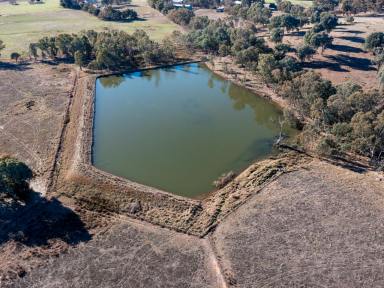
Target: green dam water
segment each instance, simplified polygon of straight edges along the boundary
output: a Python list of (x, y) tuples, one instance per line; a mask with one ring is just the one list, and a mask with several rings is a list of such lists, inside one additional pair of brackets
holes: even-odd
[(280, 132), (279, 118), (282, 113), (275, 105), (243, 88), (235, 85), (215, 75), (202, 64), (188, 64), (115, 76), (102, 77), (97, 80), (96, 87), (93, 152), (92, 157), (93, 164), (100, 169), (136, 182), (161, 189), (181, 196), (194, 197), (214, 189), (212, 182), (225, 173), (231, 171), (240, 171), (256, 160), (271, 155), (273, 143)]

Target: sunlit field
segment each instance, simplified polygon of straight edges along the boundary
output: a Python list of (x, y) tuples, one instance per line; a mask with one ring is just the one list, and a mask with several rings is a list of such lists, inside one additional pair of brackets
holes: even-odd
[(100, 30), (111, 28), (132, 32), (138, 29), (142, 29), (146, 31), (152, 39), (158, 40), (163, 38), (179, 27), (171, 22), (161, 14), (145, 5), (145, 0), (133, 0), (131, 8), (137, 11), (142, 20), (126, 23), (108, 22), (100, 20), (98, 18), (83, 11), (64, 9), (59, 4), (59, 0), (45, 0), (45, 4), (36, 4), (32, 5), (25, 1), (18, 1), (18, 5), (11, 5), (7, 2), (0, 2), (0, 39), (4, 41), (6, 47), (2, 52), (2, 57), (8, 58), (11, 52), (23, 52), (28, 50), (29, 43), (33, 42), (44, 36), (49, 36), (61, 33), (75, 33), (80, 31), (89, 29)]

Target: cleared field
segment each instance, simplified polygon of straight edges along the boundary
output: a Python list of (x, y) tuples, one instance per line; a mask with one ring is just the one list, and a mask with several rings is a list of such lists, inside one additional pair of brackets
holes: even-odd
[(89, 14), (87, 12), (67, 9), (62, 8), (59, 4), (59, 0), (46, 0), (44, 4), (38, 4), (32, 5), (25, 1), (19, 3), (19, 5), (11, 5), (7, 2), (0, 3), (0, 39), (5, 42), (6, 48), (2, 52), (2, 57), (8, 58), (10, 53), (15, 51), (20, 52), (27, 51), (29, 43), (33, 42), (42, 37), (62, 33), (75, 33), (82, 30), (93, 29), (99, 31), (105, 29), (118, 29), (133, 33), (136, 29), (143, 29), (155, 40), (161, 39), (175, 30), (181, 29), (170, 21), (163, 15), (157, 11), (147, 6), (146, 0), (133, 0), (131, 7), (139, 14), (140, 20), (128, 23), (107, 22), (100, 20), (96, 17)]

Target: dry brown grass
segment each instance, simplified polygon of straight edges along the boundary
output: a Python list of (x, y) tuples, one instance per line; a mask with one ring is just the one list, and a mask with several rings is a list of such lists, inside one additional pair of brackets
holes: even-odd
[(384, 216), (384, 185), (379, 174), (372, 172), (361, 174), (315, 160), (306, 168), (284, 175), (257, 194), (219, 225), (212, 238), (228, 279), (238, 287), (382, 287), (384, 283), (384, 246), (383, 242)]

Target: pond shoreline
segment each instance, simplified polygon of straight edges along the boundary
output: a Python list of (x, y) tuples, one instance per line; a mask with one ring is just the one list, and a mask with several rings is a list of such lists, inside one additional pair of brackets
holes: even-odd
[[(254, 74), (250, 71), (240, 68), (233, 60), (228, 57), (216, 57), (211, 61), (203, 62), (212, 72), (225, 79), (232, 82), (237, 85), (245, 88), (256, 94), (265, 98), (269, 100), (280, 107), (281, 109), (285, 109), (289, 108), (288, 102), (274, 91), (272, 87), (268, 86), (262, 78), (258, 75)], [(228, 73), (224, 72), (224, 65), (227, 65)]]
[[(81, 208), (98, 213), (124, 215), (187, 234), (203, 237), (215, 227), (220, 219), (232, 211), (232, 207), (237, 207), (256, 191), (277, 177), (306, 162), (301, 155), (296, 155), (272, 157), (252, 164), (224, 188), (216, 191), (203, 200), (192, 199), (173, 194), (128, 180), (97, 169), (92, 165), (91, 158), (93, 135), (95, 84), (98, 77), (113, 74), (109, 73), (91, 75), (82, 72), (74, 89), (73, 102), (66, 117), (70, 120), (65, 124), (62, 146), (56, 158), (57, 163), (49, 193), (56, 196), (65, 197)], [(250, 190), (247, 187), (249, 182), (256, 183), (259, 188)]]

